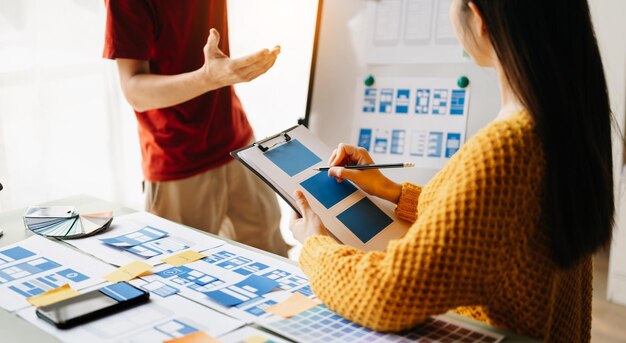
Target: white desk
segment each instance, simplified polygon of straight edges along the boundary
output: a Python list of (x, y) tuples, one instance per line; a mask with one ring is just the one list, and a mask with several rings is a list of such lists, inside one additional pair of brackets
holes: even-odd
[[(15, 342), (59, 342), (56, 338), (50, 335), (13, 314), (0, 308), (0, 328), (3, 338), (10, 337), (10, 341)], [(56, 200), (45, 204), (48, 205), (74, 205), (79, 213), (98, 212), (108, 210), (113, 210), (115, 216), (131, 213), (136, 211), (106, 201), (89, 196), (82, 195)], [(26, 209), (18, 209), (0, 214), (0, 228), (4, 230), (4, 235), (0, 239), (0, 247), (18, 242), (32, 235), (32, 233), (24, 228), (22, 216)], [(458, 320), (502, 334), (506, 336), (505, 342), (537, 342), (537, 341), (502, 330), (468, 318), (467, 318), (451, 313), (446, 315)], [(265, 254), (274, 258), (285, 260), (295, 264), (295, 262), (286, 259), (242, 244), (225, 239), (229, 243)], [(66, 244), (67, 247), (74, 248)]]

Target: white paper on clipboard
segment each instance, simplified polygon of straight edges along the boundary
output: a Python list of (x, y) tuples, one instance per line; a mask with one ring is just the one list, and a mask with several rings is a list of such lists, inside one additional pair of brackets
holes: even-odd
[(409, 228), (409, 223), (395, 217), (393, 204), (368, 195), (349, 181), (338, 183), (334, 178), (328, 177), (327, 172), (319, 172), (312, 169), (325, 165), (333, 151), (303, 126), (296, 126), (270, 138), (231, 153), (235, 157), (269, 185), (297, 211), (297, 205), (292, 195), (296, 189), (303, 190), (310, 204), (330, 232), (343, 243), (364, 250), (384, 250), (390, 240), (402, 237)]

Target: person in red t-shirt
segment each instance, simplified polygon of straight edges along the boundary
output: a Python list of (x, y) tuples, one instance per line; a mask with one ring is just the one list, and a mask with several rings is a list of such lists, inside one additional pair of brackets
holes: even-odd
[[(160, 216), (213, 233), (220, 233), (247, 244), (285, 256), (288, 248), (279, 231), (280, 212), (274, 192), (240, 164), (230, 159), (229, 152), (247, 145), (253, 138), (252, 130), (232, 85), (253, 80), (271, 68), (280, 52), (280, 48), (267, 49), (239, 58), (229, 58), (226, 0), (187, 0), (183, 1), (151, 0), (133, 1), (105, 0), (107, 11), (104, 57), (116, 60), (123, 92), (134, 109), (138, 121), (143, 171), (146, 182), (146, 209)], [(225, 225), (227, 217), (233, 226)]]

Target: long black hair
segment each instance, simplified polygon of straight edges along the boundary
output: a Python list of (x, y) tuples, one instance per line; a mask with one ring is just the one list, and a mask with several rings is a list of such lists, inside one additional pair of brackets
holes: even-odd
[(612, 117), (604, 71), (587, 0), (463, 0), (466, 11), (469, 2), (474, 3), (483, 17), (486, 29), (506, 77), (515, 93), (534, 119), (538, 136), (542, 144), (546, 164), (544, 196), (544, 209), (555, 262), (564, 269), (610, 242), (614, 220), (614, 201), (611, 129)]

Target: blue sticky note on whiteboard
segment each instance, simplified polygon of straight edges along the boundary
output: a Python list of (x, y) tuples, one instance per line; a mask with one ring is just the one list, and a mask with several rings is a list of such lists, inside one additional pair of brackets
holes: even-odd
[(278, 167), (291, 177), (313, 166), (317, 163), (321, 161), (321, 158), (312, 152), (296, 139), (294, 139), (286, 143), (278, 146), (263, 154)]

